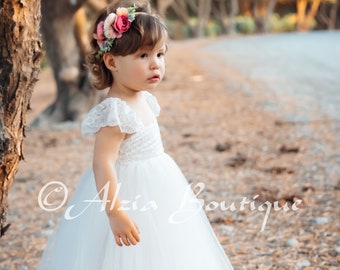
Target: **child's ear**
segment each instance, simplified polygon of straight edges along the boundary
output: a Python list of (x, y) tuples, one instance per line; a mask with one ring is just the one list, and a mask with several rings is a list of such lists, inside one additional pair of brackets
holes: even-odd
[(106, 53), (103, 55), (103, 59), (106, 67), (113, 72), (116, 72), (117, 71), (116, 62), (115, 56), (110, 53)]

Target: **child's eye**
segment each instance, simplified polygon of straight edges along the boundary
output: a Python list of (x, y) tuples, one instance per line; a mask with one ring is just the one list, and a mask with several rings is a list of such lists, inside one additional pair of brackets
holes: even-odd
[(142, 58), (147, 58), (148, 56), (148, 54), (147, 53), (143, 53), (139, 56)]
[(157, 58), (158, 56), (159, 58), (164, 56), (166, 54), (163, 52), (161, 52), (157, 54)]

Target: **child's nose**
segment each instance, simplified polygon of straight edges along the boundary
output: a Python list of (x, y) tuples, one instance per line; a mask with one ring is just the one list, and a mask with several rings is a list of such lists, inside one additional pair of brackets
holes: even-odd
[(157, 69), (160, 67), (160, 60), (157, 58), (153, 58), (151, 62), (150, 66), (152, 70)]

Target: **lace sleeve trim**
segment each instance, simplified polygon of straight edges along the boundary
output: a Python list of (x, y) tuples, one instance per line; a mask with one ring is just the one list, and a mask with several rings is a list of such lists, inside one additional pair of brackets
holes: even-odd
[(141, 129), (143, 125), (137, 118), (135, 114), (122, 100), (115, 98), (107, 98), (97, 105), (91, 109), (87, 115), (84, 119), (82, 123), (81, 130), (82, 135), (90, 134), (94, 134), (99, 131), (101, 127), (110, 126), (119, 126), (122, 133), (126, 133), (131, 134), (136, 132)]
[(160, 107), (159, 105), (156, 97), (150, 93), (146, 91), (143, 91), (144, 96), (155, 116), (158, 117), (160, 114)]

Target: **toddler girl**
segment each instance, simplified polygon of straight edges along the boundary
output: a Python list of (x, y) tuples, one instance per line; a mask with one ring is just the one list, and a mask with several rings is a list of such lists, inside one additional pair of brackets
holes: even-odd
[(82, 123), (82, 134), (95, 134), (95, 141), (93, 159), (93, 167), (84, 174), (43, 254), (39, 269), (58, 270), (223, 270), (233, 269), (214, 233), (205, 214), (182, 173), (171, 157), (164, 152), (157, 119), (160, 113), (160, 108), (155, 97), (145, 90), (153, 90), (161, 81), (164, 75), (167, 34), (166, 28), (159, 18), (150, 12), (149, 5), (122, 1), (118, 4), (109, 5), (99, 16), (95, 23), (88, 62), (94, 87), (98, 89), (109, 88), (107, 97), (90, 111)]

